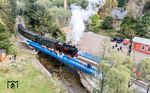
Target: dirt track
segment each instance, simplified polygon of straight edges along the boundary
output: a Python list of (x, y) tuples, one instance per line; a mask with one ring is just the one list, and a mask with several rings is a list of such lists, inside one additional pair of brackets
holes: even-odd
[(107, 37), (100, 35), (90, 32), (85, 32), (87, 33), (84, 33), (81, 39), (78, 43), (77, 45), (80, 50), (85, 51), (98, 56), (101, 56), (103, 51), (103, 46), (101, 45), (105, 42), (103, 41), (107, 39), (110, 37)]
[[(82, 37), (80, 41), (79, 41), (77, 45), (80, 50), (88, 52), (94, 55), (101, 56), (102, 56), (104, 50), (103, 47), (104, 47), (103, 44), (105, 42), (106, 38), (110, 44), (109, 46), (111, 47), (115, 45), (117, 43), (111, 42), (110, 43), (110, 39), (109, 37), (98, 34), (97, 34), (90, 32), (85, 32)], [(133, 51), (132, 50), (131, 57), (135, 62), (139, 62), (141, 60), (145, 58), (150, 57), (150, 55), (141, 53), (140, 52)], [(129, 47), (128, 45), (118, 44), (118, 48), (119, 47), (121, 46), (123, 50), (124, 51), (119, 51), (121, 52), (126, 55), (127, 55), (128, 51), (128, 47)]]

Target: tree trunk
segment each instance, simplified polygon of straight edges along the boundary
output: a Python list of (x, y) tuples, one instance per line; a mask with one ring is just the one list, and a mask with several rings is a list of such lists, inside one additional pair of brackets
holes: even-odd
[(99, 93), (103, 93), (104, 83), (105, 74), (104, 76), (102, 73), (102, 77), (101, 86), (101, 92)]
[(150, 88), (150, 83), (148, 86), (147, 93), (149, 92)]
[(64, 0), (64, 9), (67, 9), (67, 0)]

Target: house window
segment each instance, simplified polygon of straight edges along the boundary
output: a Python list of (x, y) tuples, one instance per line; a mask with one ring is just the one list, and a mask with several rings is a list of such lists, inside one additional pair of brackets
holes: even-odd
[(148, 47), (148, 51), (150, 52), (150, 47)]
[(143, 44), (141, 47), (141, 50), (144, 50), (145, 48), (145, 46)]

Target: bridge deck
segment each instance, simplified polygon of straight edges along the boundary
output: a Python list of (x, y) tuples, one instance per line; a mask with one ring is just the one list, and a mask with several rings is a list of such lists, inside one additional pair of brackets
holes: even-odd
[(33, 47), (39, 51), (40, 51), (49, 55), (59, 60), (65, 64), (77, 69), (81, 71), (90, 75), (92, 75), (96, 76), (97, 74), (97, 69), (93, 67), (90, 67), (90, 68), (85, 64), (84, 64), (79, 60), (75, 58), (70, 58), (67, 56), (63, 54), (57, 53), (57, 52), (53, 50), (49, 50), (49, 49), (45, 47), (44, 49), (40, 44), (34, 42), (30, 40), (27, 40), (27, 43), (28, 45)]

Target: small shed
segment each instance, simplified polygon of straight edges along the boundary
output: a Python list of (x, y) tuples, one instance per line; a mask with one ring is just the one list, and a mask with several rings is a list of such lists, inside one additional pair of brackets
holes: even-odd
[(133, 50), (141, 52), (146, 54), (150, 54), (150, 39), (138, 37), (134, 37), (133, 40), (133, 44), (132, 42), (133, 46), (132, 44), (133, 47), (132, 48)]
[(123, 8), (119, 7), (121, 8), (117, 7), (119, 8), (114, 8), (111, 13), (112, 18), (114, 19), (113, 22), (113, 28), (118, 31), (122, 28), (120, 28), (121, 21), (121, 19), (122, 21), (127, 14), (127, 11)]
[(127, 15), (127, 11), (123, 8), (116, 8), (112, 10), (111, 14), (113, 19), (120, 20), (125, 19), (123, 18)]
[(1, 62), (5, 59), (6, 55), (6, 50), (2, 49), (0, 49), (0, 62)]

